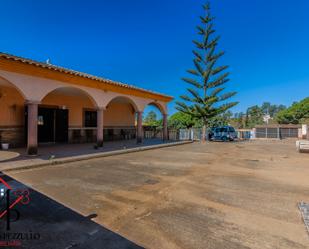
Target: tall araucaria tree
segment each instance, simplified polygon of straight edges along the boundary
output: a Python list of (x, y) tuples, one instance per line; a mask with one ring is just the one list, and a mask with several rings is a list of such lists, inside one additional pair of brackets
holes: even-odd
[(176, 102), (176, 109), (184, 113), (189, 114), (192, 118), (201, 120), (203, 124), (202, 141), (205, 141), (206, 137), (206, 131), (209, 124), (210, 120), (218, 115), (223, 113), (238, 103), (239, 102), (228, 102), (226, 101), (237, 93), (235, 92), (226, 92), (224, 85), (228, 80), (229, 73), (225, 70), (229, 67), (225, 65), (218, 65), (218, 60), (224, 55), (223, 51), (217, 51), (217, 47), (220, 37), (214, 35), (215, 32), (213, 22), (214, 18), (211, 16), (209, 2), (202, 7), (205, 11), (205, 16), (201, 16), (201, 25), (197, 26), (198, 33), (201, 37), (199, 41), (194, 40), (193, 42), (196, 46), (196, 50), (193, 50), (194, 60), (193, 60), (195, 68), (187, 71), (194, 77), (188, 78), (183, 78), (183, 80), (192, 86), (186, 89), (190, 94), (181, 96), (182, 101)]

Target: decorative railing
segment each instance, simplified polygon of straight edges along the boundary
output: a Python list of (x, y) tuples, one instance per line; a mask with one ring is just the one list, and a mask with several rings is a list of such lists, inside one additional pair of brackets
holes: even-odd
[[(153, 128), (155, 129), (144, 129), (144, 139), (163, 139), (163, 129), (157, 129)], [(171, 140), (179, 140), (179, 130), (173, 129), (168, 129), (168, 139)]]
[[(136, 137), (136, 131), (135, 127), (107, 127), (103, 129), (104, 141), (109, 141), (126, 140), (135, 139)], [(72, 143), (79, 143), (96, 142), (97, 127), (84, 127), (80, 128), (76, 127), (72, 127), (70, 128), (69, 129), (69, 142)]]

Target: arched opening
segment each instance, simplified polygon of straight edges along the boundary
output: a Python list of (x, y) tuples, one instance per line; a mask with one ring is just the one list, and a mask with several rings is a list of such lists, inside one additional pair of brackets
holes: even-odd
[(162, 118), (163, 118), (161, 110), (155, 105), (153, 104), (148, 104), (145, 108), (143, 114), (143, 125), (146, 126), (152, 126), (157, 127), (161, 126), (162, 128)]
[(156, 102), (152, 102), (145, 106), (143, 114), (143, 122), (144, 138), (147, 139), (158, 139), (163, 140), (164, 138), (163, 125), (164, 127), (164, 108)]
[(114, 98), (108, 103), (104, 112), (104, 141), (129, 140), (136, 138), (136, 113), (138, 110), (136, 103), (131, 99), (123, 96), (119, 96)]
[(97, 114), (97, 107), (95, 102), (88, 93), (80, 89), (72, 87), (61, 87), (50, 92), (42, 99), (38, 109), (38, 143), (64, 143), (68, 142), (72, 143), (95, 142), (96, 140)]
[(4, 78), (0, 77), (0, 104), (1, 108), (0, 115), (0, 143), (8, 143), (12, 147), (16, 147), (21, 146), (25, 144), (24, 127), (24, 109), (25, 97), (21, 91), (15, 85), (8, 81)]

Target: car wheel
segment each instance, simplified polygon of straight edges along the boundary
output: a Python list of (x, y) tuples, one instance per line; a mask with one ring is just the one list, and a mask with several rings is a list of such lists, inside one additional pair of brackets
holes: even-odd
[(222, 136), (222, 141), (226, 142), (227, 140), (228, 142), (228, 139), (225, 135), (223, 138)]

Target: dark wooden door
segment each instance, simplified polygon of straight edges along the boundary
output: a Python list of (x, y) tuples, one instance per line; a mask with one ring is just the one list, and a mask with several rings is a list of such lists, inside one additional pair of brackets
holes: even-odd
[(43, 143), (54, 142), (55, 138), (55, 133), (54, 114), (54, 109), (46, 108), (40, 108), (39, 106), (38, 111), (38, 141), (39, 143)]
[(59, 142), (63, 143), (68, 142), (68, 110), (59, 109), (55, 109), (55, 132), (56, 130), (55, 142)]

